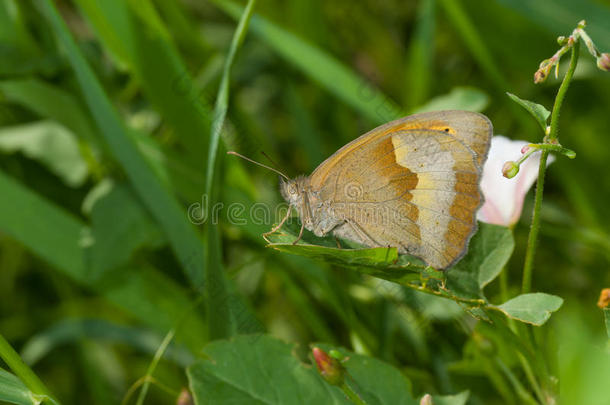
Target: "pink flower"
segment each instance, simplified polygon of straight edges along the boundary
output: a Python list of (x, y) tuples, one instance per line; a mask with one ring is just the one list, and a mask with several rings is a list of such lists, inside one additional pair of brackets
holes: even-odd
[[(537, 178), (540, 159), (540, 153), (535, 153), (520, 165), (519, 171), (514, 177), (509, 179), (503, 176), (503, 167), (507, 161), (517, 161), (528, 142), (511, 140), (503, 136), (493, 136), (488, 158), (484, 166), (481, 187), (485, 202), (478, 212), (477, 217), (480, 221), (507, 226), (512, 226), (519, 220), (523, 206), (525, 196)], [(551, 155), (547, 163), (551, 163), (554, 159)]]

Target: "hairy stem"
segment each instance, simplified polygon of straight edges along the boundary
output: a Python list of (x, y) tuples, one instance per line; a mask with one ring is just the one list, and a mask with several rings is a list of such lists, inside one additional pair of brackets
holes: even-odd
[[(535, 195), (535, 200), (532, 221), (527, 246), (525, 261), (523, 270), (522, 289), (522, 293), (528, 293), (531, 289), (531, 282), (534, 258), (537, 246), (539, 229), (540, 229), (540, 212), (542, 204), (543, 193), (546, 168), (549, 151), (545, 149), (542, 152), (540, 161), (538, 178)], [(568, 88), (573, 76), (578, 61), (579, 45), (579, 40), (573, 44), (569, 68), (558, 91), (555, 101), (551, 117), (551, 127), (548, 138), (549, 143), (555, 141), (558, 135), (558, 122), (561, 108)]]

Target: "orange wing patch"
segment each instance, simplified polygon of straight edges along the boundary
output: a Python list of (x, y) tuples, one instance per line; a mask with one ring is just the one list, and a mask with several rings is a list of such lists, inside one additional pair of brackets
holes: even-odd
[[(346, 236), (370, 246), (397, 246), (400, 252), (419, 256), (430, 265), (439, 269), (448, 267), (462, 256), (476, 227), (475, 214), (482, 201), (478, 185), (489, 147), (492, 130), (490, 121), (481, 114), (462, 111), (441, 111), (418, 114), (391, 122), (373, 130), (346, 145), (326, 160), (312, 173), (310, 185), (319, 200), (334, 203), (347, 201), (367, 212), (364, 216), (344, 211), (347, 222), (336, 234)], [(345, 191), (347, 186), (355, 186), (357, 193), (349, 196)], [(375, 213), (380, 215), (370, 216), (370, 207), (376, 207)]]

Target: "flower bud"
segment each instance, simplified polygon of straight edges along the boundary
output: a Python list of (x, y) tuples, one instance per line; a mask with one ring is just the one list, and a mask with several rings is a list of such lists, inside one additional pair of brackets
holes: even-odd
[(344, 381), (345, 370), (341, 363), (337, 359), (330, 356), (321, 349), (317, 347), (313, 347), (312, 351), (318, 370), (324, 379), (331, 385), (341, 385)]
[(531, 148), (531, 146), (529, 145), (524, 145), (521, 150), (521, 153), (524, 154), (528, 152)]
[(508, 161), (506, 162), (505, 162), (502, 168), (502, 173), (505, 178), (509, 178), (509, 179), (514, 177), (518, 174), (519, 170), (519, 166), (516, 162), (512, 161)]
[(425, 394), (421, 399), (419, 405), (432, 405), (434, 404), (432, 398), (433, 397), (429, 394)]
[(551, 59), (546, 59), (540, 63), (539, 68), (535, 73), (534, 77), (534, 81), (536, 84), (539, 83), (543, 82), (548, 76), (550, 72), (554, 65), (553, 60)]
[(183, 388), (178, 397), (176, 403), (176, 405), (193, 405), (193, 399), (189, 391), (185, 388)]
[(602, 70), (605, 71), (610, 71), (610, 53), (602, 53), (597, 59), (597, 67)]
[(610, 288), (606, 288), (601, 291), (601, 292), (599, 300), (597, 304), (598, 307), (602, 309), (605, 308), (609, 308), (610, 306)]

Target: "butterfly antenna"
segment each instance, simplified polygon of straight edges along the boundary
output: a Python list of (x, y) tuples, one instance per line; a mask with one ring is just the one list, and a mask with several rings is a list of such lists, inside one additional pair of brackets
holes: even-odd
[(274, 168), (261, 163), (255, 161), (238, 153), (234, 151), (228, 151), (227, 154), (234, 155), (239, 157), (250, 162), (260, 166), (277, 173), (278, 174), (287, 180), (290, 180), (287, 176), (278, 170)]
[(266, 152), (262, 151), (261, 152), (261, 153), (264, 157), (268, 159), (274, 168), (275, 166), (276, 170), (279, 166), (271, 157), (266, 154)]

